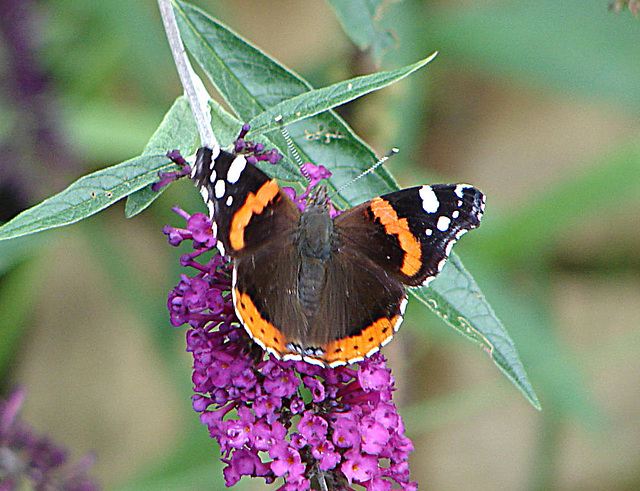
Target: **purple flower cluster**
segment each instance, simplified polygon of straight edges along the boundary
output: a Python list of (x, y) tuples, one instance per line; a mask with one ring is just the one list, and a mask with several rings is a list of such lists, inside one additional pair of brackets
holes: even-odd
[[(300, 361), (282, 361), (264, 353), (250, 338), (237, 320), (230, 292), (232, 265), (216, 252), (211, 220), (200, 212), (190, 215), (178, 208), (173, 209), (187, 221), (186, 229), (165, 227), (164, 232), (174, 246), (186, 240), (193, 242), (193, 251), (181, 257), (181, 264), (196, 270), (193, 276), (183, 274), (179, 283), (169, 294), (168, 305), (172, 324), (177, 327), (188, 323), (187, 350), (193, 354), (193, 406), (220, 446), (226, 484), (232, 487), (242, 476), (263, 477), (269, 484), (281, 477), (284, 482), (279, 490), (303, 490), (307, 489), (348, 490), (353, 483), (370, 490), (417, 489), (417, 483), (409, 481), (408, 457), (414, 446), (405, 435), (402, 421), (392, 400), (393, 378), (383, 356), (379, 353), (356, 365), (326, 368)], [(329, 173), (324, 167), (305, 164), (311, 183), (306, 193), (297, 198), (292, 190), (285, 190), (302, 209), (310, 188)], [(235, 151), (247, 150), (242, 133)], [(265, 161), (263, 148), (249, 145)], [(199, 257), (210, 252), (208, 261)]]
[(38, 490), (53, 489), (67, 491), (97, 491), (100, 487), (85, 474), (92, 465), (92, 457), (86, 457), (74, 466), (69, 466), (67, 450), (53, 443), (46, 437), (37, 436), (32, 430), (19, 419), (18, 414), (24, 400), (24, 392), (18, 389), (6, 401), (0, 400), (0, 491), (11, 491), (17, 489), (34, 489)]

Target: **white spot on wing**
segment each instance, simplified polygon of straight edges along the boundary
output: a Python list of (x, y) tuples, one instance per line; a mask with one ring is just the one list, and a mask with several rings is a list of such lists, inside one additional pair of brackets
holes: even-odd
[(224, 181), (222, 180), (218, 180), (215, 185), (214, 190), (215, 196), (217, 199), (221, 199), (225, 194), (226, 186)]
[(400, 315), (403, 316), (405, 312), (407, 304), (408, 304), (408, 298), (405, 296), (402, 300), (400, 304), (399, 311), (400, 309)]
[(451, 218), (444, 216), (440, 216), (437, 221), (437, 225), (436, 225), (438, 229), (439, 230), (443, 232), (447, 231), (451, 222)]
[[(380, 348), (378, 347), (376, 347), (372, 349), (364, 356), (369, 357), (378, 352)], [(386, 339), (390, 340), (392, 338), (390, 337)]]
[(227, 182), (231, 184), (235, 184), (239, 179), (242, 173), (246, 166), (246, 160), (244, 156), (237, 156), (233, 161), (230, 166), (227, 175)]
[(422, 286), (426, 286), (430, 284), (435, 278), (435, 276), (430, 276), (426, 278), (422, 284)]
[[(401, 301), (401, 302), (399, 306), (399, 317), (393, 327), (394, 332), (398, 331), (403, 320), (403, 316), (404, 316), (408, 301), (408, 298), (405, 296)], [(381, 344), (383, 345), (382, 346), (386, 345), (391, 339), (393, 337), (391, 336)]]
[(229, 195), (226, 201), (226, 206), (230, 207), (232, 205), (233, 201), (233, 196)]
[(445, 249), (445, 255), (448, 256), (449, 256), (453, 246), (455, 244), (455, 240), (452, 240), (446, 244)]
[[(223, 257), (227, 255), (226, 254), (225, 249), (223, 244), (219, 239), (216, 244), (216, 246), (220, 253)], [(234, 306), (235, 304), (235, 298), (234, 300)], [(238, 317), (240, 318), (239, 314)]]
[(427, 228), (426, 230), (425, 228), (425, 235), (427, 236), (431, 236), (433, 234), (433, 230), (431, 228)]
[[(232, 298), (237, 317), (241, 322), (244, 325), (242, 318), (238, 312), (238, 309), (236, 308), (237, 302), (236, 294), (237, 274), (236, 268), (234, 267), (232, 271)], [(219, 240), (217, 244), (218, 249), (220, 249), (221, 242)]]
[[(306, 362), (307, 363), (323, 367), (325, 366), (325, 363), (321, 360), (316, 358), (308, 357), (310, 356), (305, 356), (301, 358)], [(300, 358), (296, 358), (299, 359), (301, 359)]]
[(464, 191), (464, 190), (470, 186), (467, 185), (459, 184), (455, 186), (454, 193), (461, 199), (463, 199)]
[(212, 169), (210, 176), (210, 182), (213, 183), (214, 183), (217, 177), (217, 173), (216, 173), (215, 169)]
[(205, 203), (208, 203), (209, 201), (209, 195), (208, 188), (204, 186), (203, 186), (199, 188), (200, 193)]
[(459, 212), (458, 210), (454, 210), (452, 213), (452, 219), (456, 219), (458, 218), (460, 213)]
[(444, 258), (438, 263), (437, 267), (438, 271), (442, 271), (443, 268), (446, 262), (446, 258)]
[(302, 359), (302, 355), (301, 355), (297, 353), (287, 353), (282, 356), (282, 360), (285, 361), (293, 360), (294, 361), (298, 361)]
[(431, 186), (422, 186), (420, 189), (419, 194), (422, 200), (422, 206), (426, 213), (436, 213), (439, 207), (439, 202), (437, 197)]
[(272, 355), (277, 359), (281, 359), (281, 357), (279, 353), (273, 348), (269, 347), (270, 348), (265, 348), (265, 346), (259, 339), (254, 337), (254, 341), (257, 343), (268, 353)]

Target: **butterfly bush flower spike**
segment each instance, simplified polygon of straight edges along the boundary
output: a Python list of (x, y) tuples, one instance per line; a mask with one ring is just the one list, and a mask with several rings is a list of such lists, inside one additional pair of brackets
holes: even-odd
[[(392, 400), (394, 380), (382, 355), (377, 353), (356, 365), (344, 365), (331, 368), (292, 359), (284, 361), (264, 352), (251, 339), (236, 316), (231, 290), (233, 283), (233, 265), (217, 252), (214, 225), (208, 217), (199, 213), (190, 215), (176, 207), (176, 212), (187, 222), (185, 228), (164, 227), (171, 246), (191, 241), (194, 251), (182, 256), (181, 263), (191, 272), (181, 275), (179, 284), (171, 291), (167, 302), (173, 326), (189, 325), (186, 335), (187, 349), (193, 356), (193, 407), (220, 447), (226, 485), (233, 486), (244, 476), (263, 478), (266, 483), (281, 482), (280, 490), (326, 489), (346, 490), (357, 484), (367, 490), (416, 489), (418, 484), (409, 480), (408, 457), (414, 446), (405, 435), (402, 421)], [(243, 140), (243, 134), (235, 150), (256, 152), (259, 159), (274, 154)], [(326, 170), (309, 169), (310, 174), (324, 174)]]

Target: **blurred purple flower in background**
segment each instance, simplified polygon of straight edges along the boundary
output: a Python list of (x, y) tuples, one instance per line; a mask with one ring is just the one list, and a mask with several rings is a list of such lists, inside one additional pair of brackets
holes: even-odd
[(47, 436), (39, 436), (17, 416), (24, 401), (24, 390), (17, 390), (5, 401), (0, 399), (0, 491), (9, 491), (20, 489), (78, 491), (93, 491), (101, 488), (86, 475), (93, 463), (92, 456), (86, 456), (74, 465), (69, 464), (67, 450), (53, 442)]

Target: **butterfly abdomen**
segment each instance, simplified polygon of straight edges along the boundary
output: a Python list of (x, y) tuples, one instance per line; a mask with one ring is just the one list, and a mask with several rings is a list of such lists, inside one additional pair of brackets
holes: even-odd
[(331, 254), (331, 245), (333, 233), (333, 222), (330, 217), (328, 205), (325, 199), (311, 199), (301, 216), (298, 228), (296, 244), (300, 260), (298, 268), (298, 282), (297, 289), (298, 299), (305, 315), (310, 318), (316, 314), (326, 285), (326, 264)]

